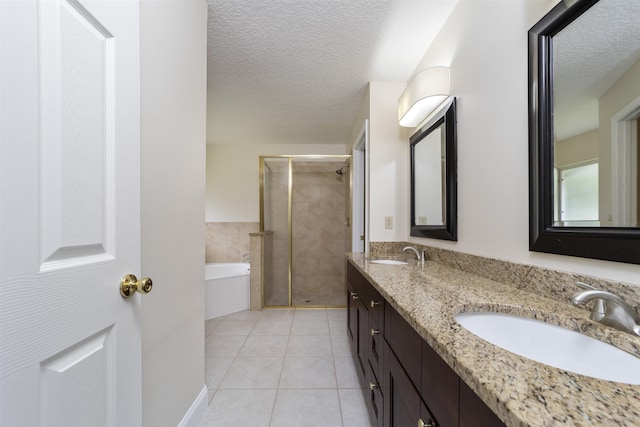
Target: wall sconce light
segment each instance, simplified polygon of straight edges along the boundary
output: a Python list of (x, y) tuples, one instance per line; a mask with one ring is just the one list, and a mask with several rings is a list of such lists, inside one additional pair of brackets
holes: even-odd
[(407, 127), (416, 127), (449, 96), (450, 88), (450, 83), (449, 68), (444, 66), (437, 66), (422, 70), (413, 76), (413, 77), (408, 83), (407, 87), (398, 100), (398, 117), (400, 126)]

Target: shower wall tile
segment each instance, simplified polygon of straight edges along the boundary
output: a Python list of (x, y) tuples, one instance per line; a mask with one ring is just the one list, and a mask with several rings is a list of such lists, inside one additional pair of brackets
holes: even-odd
[(292, 257), (293, 261), (292, 280), (293, 301), (306, 301), (317, 302), (327, 301), (327, 297), (338, 296), (340, 303), (344, 292), (344, 256), (346, 238), (345, 215), (346, 209), (345, 182), (346, 176), (340, 176), (335, 173), (345, 162), (294, 162), (293, 180), (294, 184), (293, 188), (292, 225), (293, 240)]
[(250, 233), (255, 233), (259, 231), (259, 222), (208, 222), (206, 225), (206, 262), (209, 263), (217, 262), (221, 263), (226, 262), (243, 262), (244, 255), (250, 253)]

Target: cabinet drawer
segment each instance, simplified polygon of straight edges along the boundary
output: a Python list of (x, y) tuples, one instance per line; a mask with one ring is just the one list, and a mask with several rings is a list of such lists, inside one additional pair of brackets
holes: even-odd
[(367, 386), (366, 392), (368, 397), (368, 407), (372, 424), (374, 427), (382, 427), (384, 424), (383, 412), (384, 406), (384, 400), (383, 396), (382, 385), (378, 379), (378, 378), (382, 378), (375, 374), (371, 366), (368, 366), (366, 378)]
[(368, 288), (366, 295), (369, 312), (371, 317), (378, 327), (383, 328), (384, 326), (384, 300), (378, 291), (374, 288), (367, 282)]
[(383, 365), (382, 361), (383, 357), (383, 341), (384, 341), (382, 329), (373, 321), (370, 314), (369, 323), (369, 337), (368, 335), (369, 343), (369, 362), (374, 372), (378, 378), (381, 378), (382, 369)]
[(386, 340), (416, 388), (419, 388), (421, 384), (421, 354), (422, 338), (418, 334), (404, 319), (395, 309), (388, 304), (385, 304), (385, 314), (384, 319), (385, 323), (384, 330), (384, 336)]
[(366, 378), (366, 369), (368, 364), (370, 339), (369, 320), (368, 312), (360, 298), (354, 302), (356, 314), (355, 315), (357, 323), (357, 333), (355, 345), (355, 355), (358, 367), (359, 366), (361, 378)]
[(422, 344), (422, 366), (421, 389), (422, 398), (431, 410), (438, 421), (440, 427), (458, 427), (458, 405), (459, 377), (437, 353), (423, 339)]

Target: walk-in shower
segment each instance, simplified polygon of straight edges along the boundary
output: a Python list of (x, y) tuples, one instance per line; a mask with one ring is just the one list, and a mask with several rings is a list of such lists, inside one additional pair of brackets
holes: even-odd
[(346, 224), (349, 189), (348, 156), (261, 156), (260, 161), (260, 226), (264, 236), (263, 267), (263, 297), (265, 306), (344, 306), (345, 279), (344, 270), (345, 264), (344, 253), (347, 249), (347, 231)]

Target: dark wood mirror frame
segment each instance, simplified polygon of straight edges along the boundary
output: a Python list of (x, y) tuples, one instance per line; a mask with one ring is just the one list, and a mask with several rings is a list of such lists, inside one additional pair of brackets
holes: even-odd
[(553, 138), (553, 102), (552, 37), (572, 22), (600, 0), (578, 0), (568, 5), (562, 1), (528, 31), (529, 69), (529, 181), (530, 227), (529, 249), (533, 251), (636, 264), (640, 264), (640, 228), (610, 227), (553, 227), (553, 167), (554, 163)]
[[(450, 98), (434, 118), (435, 122), (431, 121), (415, 133), (410, 139), (411, 187), (411, 197), (410, 236), (422, 237), (456, 241), (457, 237), (457, 147), (456, 124), (456, 105), (455, 98)], [(415, 146), (440, 125), (444, 125), (445, 135), (445, 198), (444, 205), (445, 209), (443, 225), (417, 225), (415, 215), (415, 199), (416, 195), (415, 170)]]

